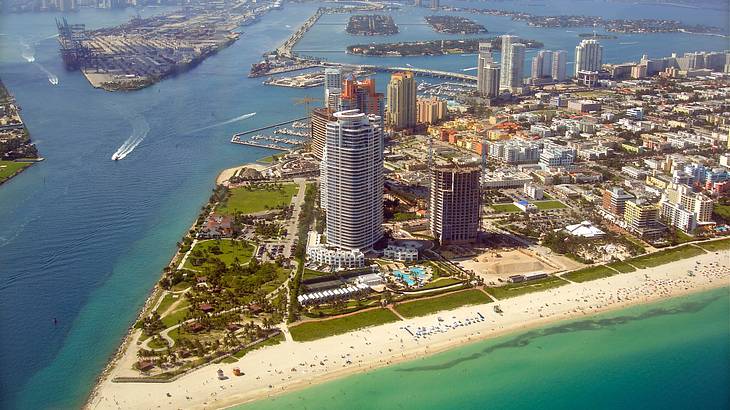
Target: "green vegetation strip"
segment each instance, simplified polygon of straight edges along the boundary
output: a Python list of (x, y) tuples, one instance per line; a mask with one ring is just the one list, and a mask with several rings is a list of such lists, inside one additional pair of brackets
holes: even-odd
[(277, 345), (285, 340), (284, 335), (281, 333), (264, 341), (253, 346), (240, 350), (230, 357), (232, 357), (239, 359), (249, 352), (263, 347)]
[(570, 272), (561, 276), (564, 278), (576, 282), (583, 282), (608, 277), (617, 274), (617, 272), (604, 266), (593, 266)]
[(289, 328), (292, 338), (296, 341), (309, 341), (344, 333), (367, 327), (398, 321), (399, 319), (394, 313), (387, 309), (375, 309), (343, 317), (318, 321), (306, 322)]
[(441, 296), (402, 303), (396, 306), (395, 310), (404, 317), (409, 318), (418, 317), (445, 310), (449, 310), (463, 306), (489, 303), (493, 300), (479, 290), (475, 289), (471, 289), (462, 292), (450, 293)]
[(708, 251), (713, 252), (730, 249), (730, 238), (709, 242), (698, 243), (697, 245)]
[(620, 262), (614, 262), (607, 265), (607, 266), (616, 270), (622, 273), (628, 273), (636, 271), (636, 268), (635, 268), (628, 263), (623, 261), (618, 261)]
[(265, 187), (257, 188), (243, 187), (232, 189), (227, 200), (218, 207), (217, 212), (230, 215), (239, 212), (245, 214), (255, 213), (271, 209), (282, 208), (290, 205), (292, 197), (297, 193), (299, 187), (295, 184), (289, 184), (279, 187)]
[(544, 279), (506, 285), (498, 287), (490, 287), (485, 290), (491, 295), (498, 299), (513, 297), (529, 293), (540, 291), (547, 289), (554, 288), (568, 284), (568, 282), (558, 277), (552, 276)]
[(639, 268), (646, 268), (659, 266), (671, 262), (696, 256), (704, 254), (704, 250), (692, 245), (685, 245), (676, 248), (657, 252), (631, 259), (628, 262)]
[(4, 181), (23, 169), (31, 165), (31, 163), (27, 162), (4, 161), (0, 161), (0, 182), (4, 182)]
[(728, 221), (730, 221), (730, 205), (727, 205), (715, 204), (713, 208), (713, 213)]
[(419, 290), (437, 289), (450, 286), (458, 283), (462, 283), (462, 281), (454, 278), (439, 278), (431, 282), (418, 289)]

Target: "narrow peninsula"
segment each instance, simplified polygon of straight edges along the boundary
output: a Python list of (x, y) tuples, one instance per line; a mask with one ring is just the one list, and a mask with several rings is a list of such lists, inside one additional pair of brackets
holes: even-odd
[(29, 133), (20, 115), (20, 108), (13, 97), (8, 91), (0, 79), (0, 184), (2, 184), (21, 172), (33, 163), (40, 160), (37, 149), (31, 141)]

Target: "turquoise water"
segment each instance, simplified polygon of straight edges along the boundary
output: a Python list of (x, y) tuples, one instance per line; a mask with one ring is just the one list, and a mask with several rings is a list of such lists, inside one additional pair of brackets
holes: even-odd
[(613, 409), (727, 409), (730, 405), (730, 288), (725, 288), (708, 292), (568, 322), (476, 343), (429, 357), (326, 383), (264, 401), (238, 406), (236, 410), (307, 409), (563, 409), (572, 408)]
[(412, 286), (416, 283), (416, 279), (422, 282), (425, 278), (425, 270), (420, 267), (411, 267), (407, 273), (400, 270), (394, 271), (394, 275), (398, 277), (407, 283), (407, 285)]
[[(98, 375), (130, 325), (175, 248), (175, 244), (205, 202), (219, 170), (271, 154), (265, 150), (229, 144), (231, 133), (301, 116), (305, 107), (294, 105), (292, 100), (306, 95), (321, 98), (320, 89), (298, 90), (263, 86), (260, 79), (245, 78), (251, 63), (279, 44), (318, 7), (318, 3), (286, 4), (283, 10), (270, 13), (258, 23), (244, 28), (242, 39), (186, 72), (143, 90), (126, 93), (110, 93), (91, 88), (80, 73), (64, 71), (54, 37), (56, 13), (0, 14), (0, 76), (23, 108), (23, 117), (45, 161), (32, 167), (0, 188), (0, 401), (0, 408), (38, 409), (76, 408), (84, 401)], [(300, 49), (336, 50), (318, 53), (337, 61), (357, 61), (456, 70), (474, 66), (475, 56), (416, 57), (404, 59), (372, 59), (341, 54), (345, 46), (356, 42), (454, 37), (434, 33), (425, 25), (404, 25), (396, 38), (356, 38), (346, 35), (344, 24), (315, 26), (299, 45)], [(698, 50), (721, 50), (728, 47), (726, 39), (680, 34), (663, 35), (628, 35), (605, 46), (609, 61), (635, 59), (645, 52), (656, 55)], [(579, 2), (582, 8), (609, 15), (633, 14), (636, 18), (679, 15), (684, 19), (723, 24), (723, 14), (714, 9), (688, 11), (672, 6), (642, 6), (593, 0)], [(563, 30), (531, 28), (502, 17), (477, 16), (494, 35), (507, 32), (544, 41), (547, 47), (571, 49), (578, 41), (577, 35)], [(66, 15), (72, 23), (83, 22), (90, 28), (126, 22), (136, 11), (83, 9)], [(145, 121), (150, 129), (143, 142), (121, 162), (110, 161), (111, 156)], [(428, 10), (393, 11), (396, 22), (419, 22)], [(254, 111), (255, 117), (213, 128), (201, 129)], [(344, 22), (345, 15), (326, 16), (322, 22)], [(387, 75), (377, 75), (378, 91), (384, 91)], [(516, 7), (536, 7), (530, 2), (503, 2)], [(572, 2), (559, 0), (560, 11), (569, 10)], [(58, 86), (49, 85), (48, 72), (59, 78)], [(141, 9), (143, 15), (165, 11), (159, 8)], [(487, 3), (490, 8), (503, 3)]]

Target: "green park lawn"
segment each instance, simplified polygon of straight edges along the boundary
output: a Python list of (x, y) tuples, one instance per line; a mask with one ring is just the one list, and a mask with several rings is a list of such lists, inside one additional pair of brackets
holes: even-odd
[(565, 285), (569, 283), (559, 277), (551, 276), (550, 277), (543, 279), (505, 285), (497, 287), (489, 287), (485, 289), (488, 293), (498, 299), (513, 297), (529, 293), (536, 292)]
[[(232, 265), (237, 257), (240, 264), (246, 264), (251, 258), (255, 250), (254, 246), (244, 241), (238, 241), (230, 239), (222, 239), (218, 240), (214, 239), (198, 242), (195, 247), (188, 256), (184, 266), (185, 268), (193, 270), (198, 270), (209, 262), (205, 262), (201, 265), (195, 266), (192, 260), (196, 258), (195, 253), (199, 250), (203, 253), (204, 257), (219, 259), (228, 266)], [(211, 250), (216, 246), (220, 249), (220, 253), (215, 253)]]
[(704, 254), (704, 250), (692, 245), (685, 245), (676, 248), (657, 252), (649, 254), (628, 260), (631, 265), (641, 268), (656, 267), (671, 262), (679, 260)]
[(276, 154), (274, 155), (268, 156), (261, 159), (258, 161), (265, 163), (272, 163), (282, 155), (280, 154)]
[(564, 278), (576, 282), (582, 282), (608, 277), (617, 274), (617, 272), (607, 267), (603, 266), (593, 266), (578, 270), (567, 273), (561, 276)]
[(347, 316), (326, 320), (306, 322), (289, 328), (292, 338), (296, 341), (309, 341), (331, 336), (345, 333), (367, 327), (398, 321), (399, 319), (394, 313), (387, 309), (381, 308), (362, 312)]
[(248, 348), (242, 349), (237, 352), (232, 356), (233, 360), (228, 363), (231, 363), (237, 361), (246, 354), (251, 351), (256, 350), (263, 347), (276, 345), (284, 341), (285, 339), (283, 334), (280, 333), (277, 335), (269, 338), (262, 342)]
[(178, 296), (177, 298), (173, 298), (173, 294), (166, 294), (161, 302), (157, 308), (157, 313), (160, 314), (164, 313), (175, 301), (179, 300), (185, 296)]
[(727, 205), (715, 204), (713, 208), (713, 213), (714, 213), (727, 221), (730, 221), (730, 205)]
[(543, 201), (532, 201), (531, 203), (535, 205), (539, 210), (543, 210), (562, 209), (568, 207), (561, 202), (557, 200), (545, 200)]
[(304, 267), (303, 273), (302, 280), (306, 280), (315, 278), (323, 276), (327, 276), (335, 274), (331, 272), (316, 271), (311, 269), (305, 268)]
[(622, 261), (619, 261), (608, 264), (607, 266), (616, 270), (622, 273), (628, 273), (636, 271), (636, 270), (633, 266), (626, 262)]
[(17, 172), (31, 165), (33, 163), (27, 162), (4, 161), (0, 160), (0, 183), (4, 181), (9, 178)]
[(492, 299), (478, 289), (470, 289), (469, 290), (447, 294), (435, 297), (406, 302), (396, 305), (395, 310), (404, 317), (409, 318), (418, 317), (445, 310), (450, 310), (459, 307), (469, 305), (483, 304), (492, 302)]
[(708, 251), (713, 252), (724, 250), (730, 250), (730, 237), (725, 239), (715, 241), (698, 243), (699, 246)]
[(513, 204), (494, 204), (490, 207), (496, 212), (521, 212), (521, 211), (518, 207)]
[(166, 328), (172, 326), (177, 325), (180, 321), (185, 320), (189, 312), (189, 302), (185, 302), (185, 304), (179, 306), (179, 308), (172, 312), (168, 315), (161, 318), (161, 321)]
[(224, 214), (231, 215), (239, 212), (245, 214), (255, 213), (271, 209), (282, 208), (290, 205), (292, 198), (298, 191), (298, 186), (295, 184), (285, 184), (280, 189), (274, 188), (256, 188), (242, 187), (232, 189), (227, 199), (216, 208), (218, 212)]
[(440, 277), (430, 282), (418, 289), (419, 290), (436, 289), (453, 285), (463, 281), (453, 278), (447, 277)]

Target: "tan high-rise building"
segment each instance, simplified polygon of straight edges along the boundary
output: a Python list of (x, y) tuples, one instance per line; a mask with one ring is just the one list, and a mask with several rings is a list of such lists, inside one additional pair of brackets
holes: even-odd
[(393, 74), (387, 88), (386, 117), (386, 121), (387, 125), (396, 130), (413, 129), (416, 125), (416, 84), (413, 72), (408, 71), (404, 72), (398, 72)]
[(447, 105), (446, 101), (435, 97), (429, 97), (431, 98), (417, 99), (417, 122), (420, 124), (434, 124), (446, 118), (447, 114)]
[(430, 214), (430, 232), (441, 244), (471, 242), (477, 239), (480, 222), (480, 168), (476, 166), (470, 166), (449, 165), (434, 168), (431, 173)]
[(630, 199), (625, 202), (623, 218), (626, 223), (626, 229), (631, 232), (635, 233), (644, 238), (651, 239), (657, 238), (664, 230), (662, 226), (658, 224), (659, 214), (659, 208), (658, 204), (652, 204), (640, 199)]
[(310, 118), (310, 132), (312, 144), (311, 149), (312, 153), (317, 159), (321, 160), (323, 155), (324, 147), (326, 142), (327, 122), (337, 121), (332, 110), (328, 108), (314, 108), (311, 113)]

